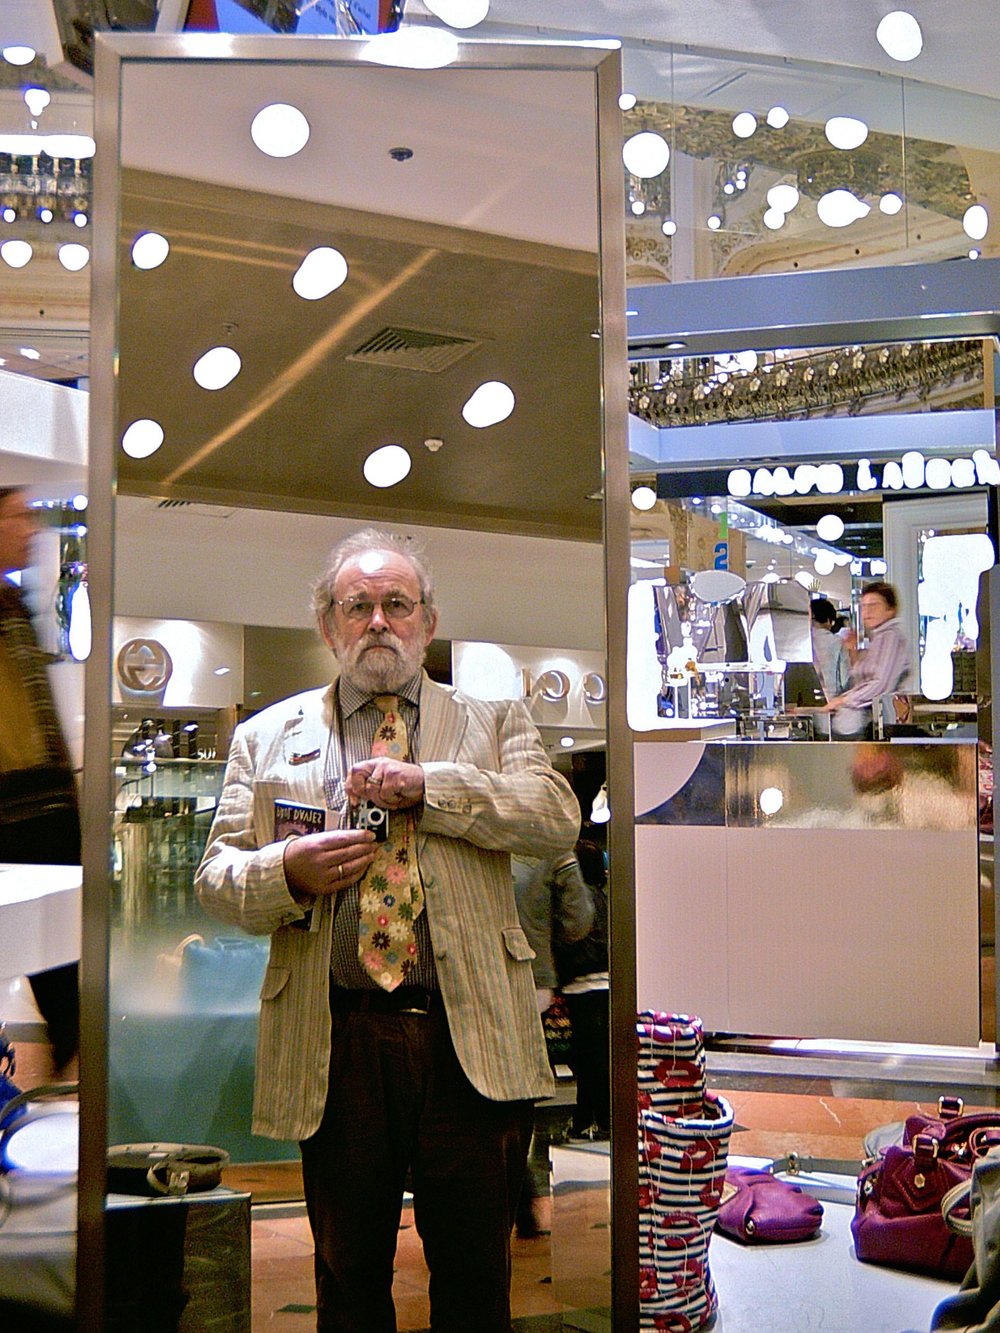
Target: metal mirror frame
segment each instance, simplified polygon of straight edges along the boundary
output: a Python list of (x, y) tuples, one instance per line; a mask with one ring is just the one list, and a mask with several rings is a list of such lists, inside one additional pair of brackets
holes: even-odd
[[(354, 39), (266, 38), (129, 36), (95, 35), (95, 158), (90, 443), (90, 585), (95, 645), (87, 668), (85, 746), (83, 935), (81, 961), (81, 1113), (77, 1269), (77, 1326), (85, 1333), (103, 1328), (105, 1175), (108, 1110), (107, 1026), (112, 786), (107, 754), (111, 723), (111, 632), (113, 611), (119, 238), (118, 182), (123, 64), (130, 62), (193, 59), (232, 63), (274, 60), (344, 66), (359, 65), (365, 42)], [(456, 65), (464, 69), (589, 71), (593, 74), (599, 223), (599, 295), (601, 315), (602, 440), (605, 474), (605, 585), (608, 662), (608, 771), (612, 799), (623, 813), (609, 839), (613, 881), (611, 968), (613, 1162), (612, 1179), (612, 1295), (614, 1328), (633, 1328), (638, 1317), (638, 1234), (635, 1135), (635, 962), (631, 835), (631, 748), (625, 718), (624, 600), (612, 594), (628, 580), (627, 366), (625, 320), (625, 262), (620, 119), (621, 62), (618, 42), (568, 44), (460, 41)]]

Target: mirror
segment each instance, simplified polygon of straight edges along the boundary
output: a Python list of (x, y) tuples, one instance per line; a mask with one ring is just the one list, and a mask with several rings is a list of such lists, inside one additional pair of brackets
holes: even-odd
[[(316, 648), (307, 593), (334, 541), (367, 523), (400, 528), (425, 541), (442, 614), (428, 669), (448, 679), (455, 644), (498, 644), (536, 679), (546, 672), (567, 688), (532, 700), (532, 715), (587, 812), (606, 772), (577, 752), (604, 745), (594, 681), (603, 679), (604, 625), (601, 380), (610, 346), (601, 319), (623, 326), (622, 294), (600, 289), (599, 194), (621, 171), (595, 160), (597, 109), (617, 96), (617, 55), (604, 50), (461, 45), (456, 63), (434, 71), (381, 66), (379, 43), (189, 39), (102, 42), (97, 135), (106, 155), (98, 206), (118, 212), (117, 252), (104, 251), (105, 280), (117, 269), (117, 344), (111, 286), (95, 319), (120, 361), (113, 381), (110, 354), (95, 371), (95, 422), (116, 496), (114, 587), (107, 589), (113, 670), (103, 761), (110, 773), (115, 875), (104, 911), (110, 941), (107, 1140), (176, 1139), (217, 1144), (233, 1155), (235, 1189), (266, 1173), (273, 1198), (286, 1195), (298, 1147), (248, 1135), (257, 994), (267, 950), (208, 918), (193, 897), (192, 878), (216, 803), (232, 726), (265, 704), (329, 680), (330, 658)], [(610, 1308), (608, 1230), (590, 1234), (585, 1272), (576, 1257), (559, 1274), (559, 1224), (553, 1216), (551, 1311)], [(294, 104), (304, 144), (261, 151), (251, 129), (263, 108)], [(558, 723), (584, 689), (572, 746), (560, 746)], [(427, 1326), (425, 1296), (399, 1308), (401, 1328)], [(508, 387), (499, 407), (482, 404), (494, 384)], [(107, 1250), (109, 1291), (117, 1270), (113, 1240)], [(121, 123), (119, 169), (108, 167)], [(607, 1218), (607, 1163), (598, 1186)]]

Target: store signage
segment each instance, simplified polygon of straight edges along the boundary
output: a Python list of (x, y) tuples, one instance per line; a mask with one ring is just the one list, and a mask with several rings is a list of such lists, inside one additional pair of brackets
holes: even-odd
[(814, 491), (826, 495), (877, 490), (887, 491), (964, 489), (979, 485), (1000, 485), (1000, 461), (985, 449), (977, 449), (971, 456), (952, 459), (937, 457), (926, 458), (918, 451), (908, 451), (898, 460), (889, 460), (880, 464), (880, 475), (870, 459), (862, 458), (855, 464), (825, 463), (796, 465), (792, 471), (786, 466), (756, 468), (753, 472), (745, 468), (734, 469), (727, 476), (728, 493), (735, 498), (803, 495)]
[(162, 696), (173, 672), (173, 664), (169, 653), (162, 643), (152, 638), (131, 638), (122, 645), (116, 657), (116, 671), (121, 688), (132, 696)]

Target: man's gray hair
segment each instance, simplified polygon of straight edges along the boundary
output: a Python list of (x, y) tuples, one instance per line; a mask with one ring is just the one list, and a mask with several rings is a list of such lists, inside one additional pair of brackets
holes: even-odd
[(413, 537), (375, 528), (366, 528), (350, 535), (335, 545), (328, 558), (326, 571), (312, 586), (312, 609), (319, 623), (330, 629), (335, 596), (335, 585), (342, 568), (350, 561), (374, 551), (386, 551), (403, 557), (412, 567), (420, 585), (425, 623), (429, 623), (435, 609), (433, 577), (422, 545)]

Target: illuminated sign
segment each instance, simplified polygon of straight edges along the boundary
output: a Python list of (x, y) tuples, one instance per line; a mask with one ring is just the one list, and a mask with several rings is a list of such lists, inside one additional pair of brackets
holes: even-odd
[(735, 469), (727, 475), (728, 493), (735, 498), (804, 495), (814, 492), (826, 495), (836, 495), (848, 491), (895, 491), (928, 489), (938, 491), (954, 488), (963, 489), (975, 486), (1000, 484), (1000, 461), (985, 449), (978, 449), (971, 456), (950, 459), (939, 457), (926, 458), (918, 451), (907, 451), (899, 461), (891, 460), (881, 464), (881, 477), (869, 459), (861, 458), (856, 465), (835, 463), (799, 464), (792, 471), (786, 466)]
[(173, 664), (169, 652), (158, 640), (147, 638), (133, 638), (123, 644), (116, 657), (116, 672), (122, 689), (132, 695), (147, 696), (162, 696), (173, 672)]

